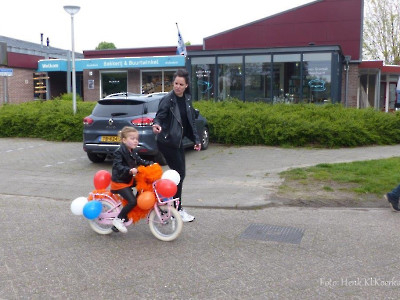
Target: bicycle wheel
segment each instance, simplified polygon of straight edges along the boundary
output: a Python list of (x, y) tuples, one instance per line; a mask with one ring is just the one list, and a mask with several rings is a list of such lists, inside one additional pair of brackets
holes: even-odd
[(151, 212), (149, 216), (149, 226), (152, 233), (156, 238), (162, 241), (171, 241), (177, 238), (180, 234), (182, 230), (183, 226), (183, 222), (180, 215), (176, 209), (172, 207), (168, 208), (167, 206), (159, 206), (160, 212), (164, 216), (170, 212), (169, 218), (163, 222), (160, 221), (154, 209)]
[[(104, 235), (109, 234), (113, 232), (112, 227), (113, 227), (112, 222), (110, 219), (109, 222), (99, 217), (92, 220), (89, 220), (89, 223), (92, 229), (99, 234), (103, 234)], [(115, 207), (112, 203), (106, 200), (98, 200), (101, 202), (102, 206), (102, 213), (106, 212)], [(115, 208), (116, 212), (117, 211), (119, 209)]]

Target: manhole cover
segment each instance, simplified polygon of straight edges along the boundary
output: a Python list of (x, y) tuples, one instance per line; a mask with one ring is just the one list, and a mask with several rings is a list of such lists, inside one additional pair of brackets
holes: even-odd
[(272, 225), (260, 224), (250, 224), (241, 235), (240, 238), (247, 239), (269, 241), (280, 242), (285, 243), (300, 244), (302, 238), (304, 233), (304, 229), (289, 227)]

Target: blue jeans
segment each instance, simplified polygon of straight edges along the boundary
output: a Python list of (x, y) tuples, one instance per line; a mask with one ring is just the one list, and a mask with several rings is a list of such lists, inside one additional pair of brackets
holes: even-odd
[(390, 197), (392, 197), (396, 199), (397, 200), (399, 200), (400, 196), (400, 183), (398, 186), (394, 188), (391, 192), (388, 193)]

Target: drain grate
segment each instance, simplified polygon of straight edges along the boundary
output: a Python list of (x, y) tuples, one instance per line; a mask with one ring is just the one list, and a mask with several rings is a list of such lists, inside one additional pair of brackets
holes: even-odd
[(304, 229), (289, 227), (272, 225), (260, 224), (250, 224), (241, 235), (240, 238), (247, 239), (269, 241), (296, 244), (300, 244), (301, 241), (304, 234)]

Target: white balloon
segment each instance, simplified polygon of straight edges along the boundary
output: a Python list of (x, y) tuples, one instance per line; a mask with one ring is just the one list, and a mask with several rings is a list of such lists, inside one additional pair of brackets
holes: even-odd
[(178, 172), (174, 170), (168, 170), (163, 173), (161, 178), (164, 179), (168, 179), (172, 181), (177, 185), (179, 184), (180, 180), (180, 176)]
[(85, 205), (88, 201), (89, 200), (85, 197), (79, 197), (72, 201), (71, 206), (71, 212), (75, 215), (83, 215), (83, 209)]

